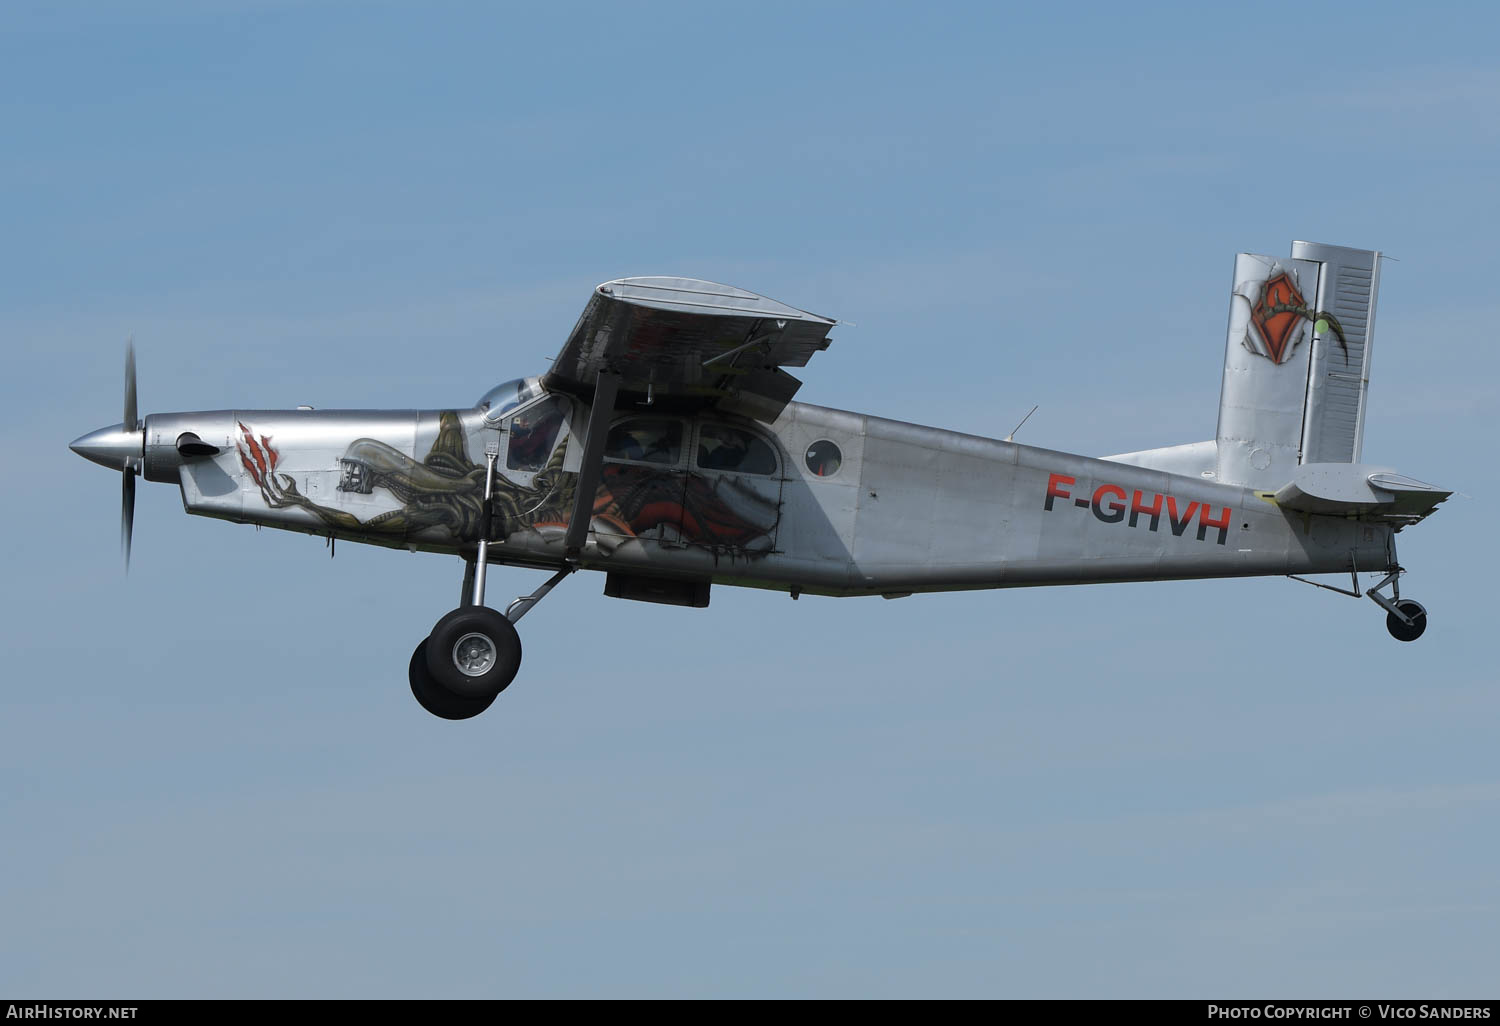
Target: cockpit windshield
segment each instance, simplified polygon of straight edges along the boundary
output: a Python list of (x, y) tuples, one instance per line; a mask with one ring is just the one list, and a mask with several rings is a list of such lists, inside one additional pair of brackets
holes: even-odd
[(502, 419), (511, 411), (543, 394), (539, 377), (512, 380), (499, 385), (487, 392), (476, 404), (477, 408), (486, 410), (485, 421), (496, 422)]

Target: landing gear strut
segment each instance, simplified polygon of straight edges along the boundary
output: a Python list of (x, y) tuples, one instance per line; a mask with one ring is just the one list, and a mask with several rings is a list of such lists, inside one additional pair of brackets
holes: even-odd
[(409, 680), (414, 697), (429, 712), (445, 719), (466, 719), (483, 712), (514, 679), (521, 663), (522, 646), (514, 624), (576, 567), (567, 565), (530, 595), (515, 599), (504, 614), (484, 604), (491, 515), (491, 499), (498, 449), (493, 446), (486, 450), (487, 469), (478, 548), (475, 559), (467, 561), (461, 605), (440, 618), (427, 638), (418, 645), (409, 664)]

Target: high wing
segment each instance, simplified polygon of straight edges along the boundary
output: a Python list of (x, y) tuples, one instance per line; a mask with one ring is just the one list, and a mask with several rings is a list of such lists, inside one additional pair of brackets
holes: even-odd
[(598, 286), (542, 383), (549, 390), (592, 396), (602, 373), (616, 377), (619, 392), (642, 395), (673, 408), (714, 407), (769, 422), (776, 419), (802, 383), (780, 368), (805, 366), (812, 355), (831, 344), (826, 334), (837, 322), (749, 292), (717, 283), (678, 277), (635, 277), (607, 282)]

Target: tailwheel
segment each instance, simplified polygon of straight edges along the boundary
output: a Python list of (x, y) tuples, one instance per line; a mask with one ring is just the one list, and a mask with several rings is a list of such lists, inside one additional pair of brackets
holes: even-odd
[[(1416, 641), (1424, 632), (1427, 625), (1427, 612), (1420, 603), (1408, 599), (1402, 600), (1399, 593), (1399, 578), (1405, 571), (1398, 565), (1392, 565), (1383, 579), (1364, 593), (1388, 613), (1387, 620), (1387, 631), (1396, 639), (1405, 642)], [(1388, 587), (1392, 590), (1389, 598), (1381, 594)]]
[(1427, 625), (1427, 616), (1425, 608), (1418, 602), (1409, 599), (1395, 601), (1396, 608), (1412, 622), (1406, 623), (1394, 613), (1388, 613), (1387, 628), (1390, 634), (1398, 640), (1405, 642), (1415, 641), (1423, 634)]
[(458, 607), (440, 619), (426, 641), (425, 662), (432, 680), (453, 695), (470, 700), (490, 701), (510, 684), (519, 669), (522, 655), (521, 642), (514, 627), (504, 614), (482, 604)]
[(458, 720), (470, 718), (484, 711), (493, 703), (495, 695), (491, 695), (487, 698), (464, 698), (449, 691), (434, 680), (428, 669), (426, 654), (429, 640), (425, 639), (415, 648), (409, 664), (409, 679), (412, 693), (421, 706), (430, 713), (443, 719)]

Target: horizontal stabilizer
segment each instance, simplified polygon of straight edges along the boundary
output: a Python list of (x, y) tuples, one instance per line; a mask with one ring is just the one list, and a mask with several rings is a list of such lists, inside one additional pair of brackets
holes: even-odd
[(1275, 504), (1285, 509), (1318, 514), (1355, 516), (1360, 518), (1402, 524), (1416, 522), (1431, 514), (1452, 492), (1399, 474), (1388, 468), (1360, 464), (1338, 463), (1314, 463), (1297, 466), (1292, 481), (1274, 492)]

